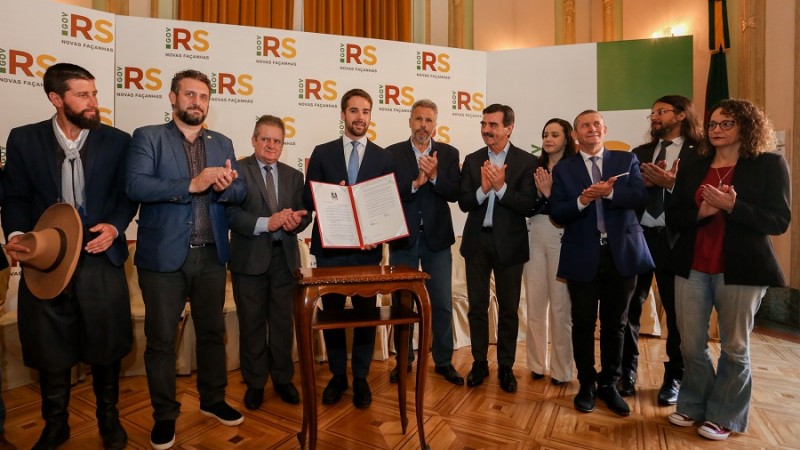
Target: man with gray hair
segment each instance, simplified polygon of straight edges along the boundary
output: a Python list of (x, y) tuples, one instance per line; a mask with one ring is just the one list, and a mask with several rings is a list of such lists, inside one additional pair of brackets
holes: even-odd
[[(460, 187), (459, 151), (448, 144), (434, 141), (438, 113), (437, 106), (432, 100), (417, 100), (412, 107), (409, 122), (412, 137), (387, 147), (395, 162), (395, 173), (410, 236), (390, 243), (390, 261), (392, 265), (404, 264), (414, 268), (420, 267), (432, 277), (425, 281), (431, 299), (433, 340), (432, 353), (436, 372), (453, 384), (463, 385), (464, 379), (452, 365), (453, 342), (452, 321), (452, 260), (451, 247), (455, 240), (449, 203), (457, 201)], [(394, 383), (398, 381), (398, 371), (402, 364), (399, 360), (397, 365), (390, 374), (390, 381)], [(407, 366), (409, 372), (415, 355), (410, 350)]]

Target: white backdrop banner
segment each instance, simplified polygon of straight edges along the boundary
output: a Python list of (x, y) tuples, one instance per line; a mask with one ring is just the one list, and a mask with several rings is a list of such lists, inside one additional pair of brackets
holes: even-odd
[[(343, 126), (339, 115), (341, 96), (351, 88), (363, 88), (374, 98), (369, 138), (383, 147), (408, 138), (409, 107), (418, 99), (430, 98), (440, 106), (436, 139), (458, 147), (462, 157), (484, 146), (478, 129), (482, 109), (492, 103), (506, 103), (516, 110), (516, 127), (511, 141), (520, 148), (535, 151), (541, 143), (540, 130), (547, 119), (558, 116), (570, 121), (583, 109), (597, 109), (604, 113), (609, 129), (607, 138), (617, 148), (630, 148), (645, 141), (648, 124), (644, 119), (654, 99), (665, 94), (681, 94), (691, 97), (691, 37), (485, 52), (380, 40), (238, 26), (121, 16), (39, 0), (0, 0), (0, 99), (0, 153), (4, 159), (4, 146), (11, 128), (49, 118), (55, 111), (44, 95), (40, 80), (46, 68), (59, 61), (73, 62), (89, 69), (96, 76), (103, 122), (131, 133), (138, 127), (172, 120), (168, 95), (173, 74), (189, 67), (206, 73), (212, 79), (212, 100), (206, 126), (232, 138), (238, 158), (252, 154), (250, 139), (256, 119), (266, 113), (284, 118), (287, 130), (282, 161), (302, 171), (315, 145), (342, 135)], [(453, 206), (456, 234), (462, 231), (465, 216)], [(652, 60), (671, 60), (674, 69), (665, 75)]]

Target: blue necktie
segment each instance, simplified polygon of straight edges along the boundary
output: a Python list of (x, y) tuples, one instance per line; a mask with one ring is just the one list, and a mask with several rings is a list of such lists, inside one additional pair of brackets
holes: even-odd
[(352, 150), (349, 157), (347, 169), (348, 175), (348, 184), (352, 185), (356, 183), (358, 177), (359, 165), (359, 159), (357, 150), (358, 146), (358, 141), (352, 141)]
[[(599, 198), (594, 201), (596, 206), (597, 224), (597, 229), (602, 233), (606, 233), (606, 229), (605, 225), (604, 216), (603, 199)], [(596, 162), (600, 158), (596, 156), (589, 157), (592, 163), (591, 173), (592, 171), (592, 179), (593, 183), (597, 183), (602, 181), (601, 172)]]

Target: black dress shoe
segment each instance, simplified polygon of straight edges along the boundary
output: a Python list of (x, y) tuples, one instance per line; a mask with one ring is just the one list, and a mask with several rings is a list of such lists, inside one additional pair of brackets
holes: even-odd
[(628, 405), (620, 395), (616, 387), (617, 386), (611, 385), (598, 387), (596, 395), (599, 398), (603, 400), (611, 411), (621, 416), (628, 416), (630, 413), (630, 409)]
[(108, 418), (98, 421), (99, 430), (102, 440), (104, 450), (122, 450), (127, 446), (128, 436), (117, 416), (110, 419)]
[(681, 381), (673, 378), (669, 378), (665, 377), (664, 381), (661, 386), (658, 393), (658, 403), (663, 406), (675, 405), (677, 402)]
[(244, 403), (245, 407), (249, 410), (258, 410), (263, 402), (264, 390), (262, 389), (247, 388), (244, 398)]
[[(390, 383), (396, 384), (399, 380), (398, 368), (395, 366), (390, 373), (389, 379)], [(412, 366), (408, 364), (407, 369), (407, 373), (410, 373), (412, 370)]]
[(557, 379), (551, 377), (551, 384), (555, 386), (560, 386), (566, 383), (566, 381), (561, 381)]
[(467, 386), (471, 387), (475, 387), (480, 385), (483, 383), (483, 379), (489, 375), (488, 362), (486, 361), (474, 361), (472, 367), (467, 378)]
[(544, 374), (536, 373), (538, 372), (531, 371), (531, 373), (532, 379), (537, 380), (544, 378)]
[(578, 392), (573, 401), (575, 408), (579, 411), (588, 413), (594, 411), (595, 407), (595, 389), (593, 384), (581, 384)]
[(293, 384), (291, 382), (283, 384), (274, 384), (274, 389), (279, 395), (282, 401), (289, 404), (299, 404), (300, 400), (299, 392)]
[(356, 408), (363, 409), (370, 406), (372, 398), (371, 392), (366, 378), (354, 378), (353, 383), (353, 403)]
[(340, 401), (342, 394), (348, 387), (347, 377), (344, 375), (334, 375), (329, 382), (323, 392), (322, 399), (322, 404), (334, 404)]
[(458, 385), (464, 385), (464, 379), (456, 370), (452, 365), (444, 366), (435, 366), (435, 373), (444, 376), (445, 380), (453, 384)]
[(32, 450), (49, 450), (56, 449), (70, 438), (70, 429), (68, 425), (58, 426), (53, 426), (46, 424), (38, 440), (32, 448)]
[(635, 393), (635, 386), (636, 378), (634, 374), (628, 374), (621, 377), (618, 382), (618, 388), (619, 395), (624, 397), (633, 396)]
[(516, 392), (517, 388), (517, 381), (515, 377), (511, 366), (500, 365), (498, 371), (498, 376), (500, 383), (501, 388), (506, 392), (511, 393)]

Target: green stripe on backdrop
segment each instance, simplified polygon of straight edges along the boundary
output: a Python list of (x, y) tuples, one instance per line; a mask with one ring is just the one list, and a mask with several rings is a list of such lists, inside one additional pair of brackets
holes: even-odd
[(679, 94), (691, 98), (693, 90), (692, 67), (692, 36), (680, 37), (597, 43), (597, 66), (598, 110), (603, 111), (649, 109), (655, 99), (668, 94)]

